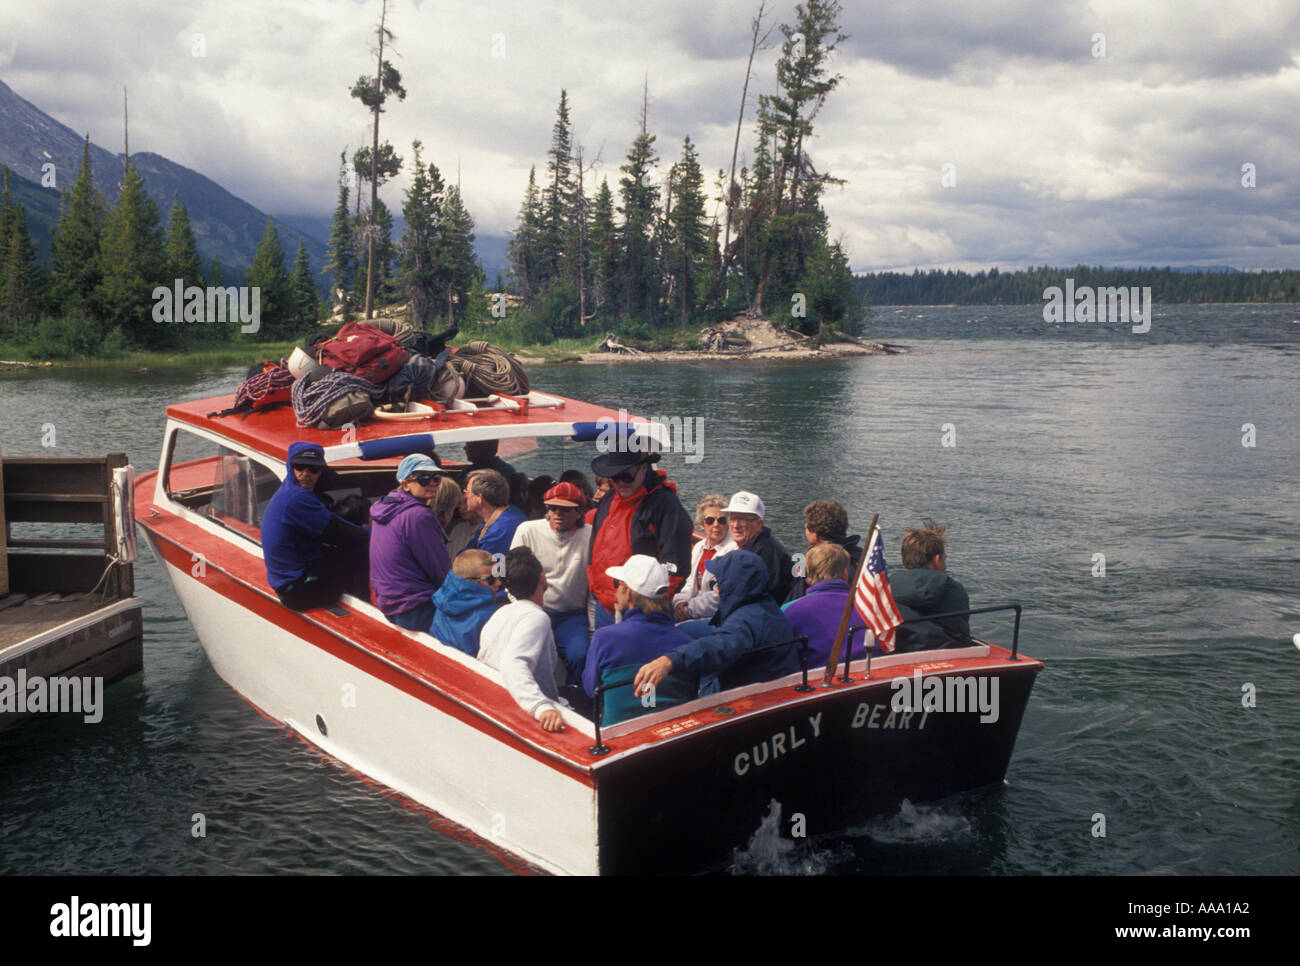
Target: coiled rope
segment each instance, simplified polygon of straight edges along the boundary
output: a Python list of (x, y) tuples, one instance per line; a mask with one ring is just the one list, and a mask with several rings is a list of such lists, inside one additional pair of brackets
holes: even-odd
[(486, 395), (491, 393), (524, 394), (529, 393), (530, 383), (527, 373), (516, 358), (493, 344), (480, 340), (473, 340), (459, 348), (451, 357), (449, 361), (456, 373), (465, 380), (468, 394), (472, 396)]
[(354, 374), (334, 370), (314, 380), (299, 379), (294, 384), (290, 395), (299, 427), (314, 427), (322, 420), (330, 406), (339, 399), (354, 391), (364, 391), (374, 403), (381, 400), (385, 392), (384, 387)]

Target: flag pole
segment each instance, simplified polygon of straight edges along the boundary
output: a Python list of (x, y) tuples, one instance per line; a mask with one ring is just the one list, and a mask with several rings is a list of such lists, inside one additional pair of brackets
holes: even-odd
[(825, 671), (822, 686), (829, 687), (835, 668), (839, 662), (853, 611), (856, 589), (861, 578), (862, 569), (866, 566), (870, 553), (871, 543), (877, 529), (878, 512), (872, 518), (868, 531), (866, 543), (856, 571), (850, 584), (848, 598), (837, 631)]

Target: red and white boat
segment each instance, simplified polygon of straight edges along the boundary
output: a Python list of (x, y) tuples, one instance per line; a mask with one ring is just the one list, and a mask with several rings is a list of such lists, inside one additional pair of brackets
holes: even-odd
[[(684, 872), (716, 867), (746, 843), (775, 798), (789, 815), (799, 812), (807, 835), (830, 833), (895, 810), (904, 798), (919, 802), (1002, 782), (1039, 662), (992, 644), (891, 656), (855, 664), (848, 680), (802, 689), (800, 675), (727, 691), (601, 729), (569, 709), (562, 732), (547, 734), (516, 704), (495, 671), (427, 635), (392, 626), (369, 602), (344, 596), (341, 616), (321, 608), (300, 614), (283, 607), (266, 581), (257, 521), (283, 477), (288, 446), (296, 439), (319, 441), (339, 479), (334, 493), (360, 492), (373, 499), (390, 490), (400, 456), (485, 438), (534, 440), (550, 475), (572, 466), (587, 470), (601, 429), (634, 416), (534, 391), (525, 397), (495, 396), (437, 408), (422, 421), (372, 423), (348, 433), (299, 429), (289, 408), (244, 417), (207, 415), (233, 405), (229, 396), (169, 406), (159, 472), (142, 475), (136, 486), (135, 517), (165, 570), (216, 672), (249, 702), (340, 761), (441, 814), (474, 834), (551, 872), (585, 874)], [(903, 681), (919, 695), (974, 695), (976, 686), (994, 695), (996, 710), (893, 710)]]

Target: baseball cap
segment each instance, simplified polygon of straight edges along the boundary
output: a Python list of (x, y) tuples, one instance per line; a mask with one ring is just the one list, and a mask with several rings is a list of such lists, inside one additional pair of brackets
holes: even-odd
[(543, 503), (579, 507), (586, 506), (588, 501), (582, 490), (572, 483), (561, 482), (547, 490), (543, 498)]
[(647, 555), (634, 555), (622, 566), (606, 568), (606, 574), (612, 578), (621, 581), (638, 594), (648, 598), (660, 599), (666, 596), (670, 583), (670, 579), (668, 566)]
[(306, 466), (323, 468), (327, 465), (323, 455), (323, 449), (317, 446), (310, 446), (297, 450), (292, 456), (291, 461), (294, 466)]
[(403, 482), (413, 475), (422, 472), (442, 473), (443, 471), (434, 460), (424, 454), (410, 454), (402, 460), (397, 470), (396, 477), (399, 482)]
[(765, 519), (765, 506), (763, 502), (756, 494), (746, 491), (739, 491), (732, 496), (726, 512), (731, 513), (745, 513), (755, 515), (761, 519)]

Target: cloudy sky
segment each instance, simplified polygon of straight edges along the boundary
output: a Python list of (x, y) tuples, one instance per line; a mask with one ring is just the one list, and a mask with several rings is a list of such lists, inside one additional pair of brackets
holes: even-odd
[[(847, 182), (824, 198), (834, 233), (844, 239), (856, 270), (1087, 264), (1230, 265), (1244, 269), (1300, 266), (1296, 158), (1300, 151), (1300, 0), (1040, 0), (849, 2), (840, 20), (847, 35), (832, 64), (843, 79), (817, 118), (813, 163)], [(335, 203), (338, 151), (368, 142), (368, 114), (347, 93), (359, 74), (373, 71), (371, 46), (380, 0), (219, 0), (135, 3), (48, 0), (0, 8), (0, 79), (51, 115), (111, 150), (121, 150), (121, 86), (131, 89), (131, 148), (157, 152), (203, 173), (274, 214), (326, 214)], [(543, 166), (561, 87), (568, 91), (576, 139), (613, 184), (636, 129), (643, 77), (649, 80), (649, 123), (665, 171), (690, 135), (708, 172), (728, 165), (756, 0), (392, 0), (388, 15), (408, 96), (388, 109), (382, 132), (406, 158), (415, 137), (446, 176), (457, 171), (480, 233), (503, 234), (513, 226), (531, 164)], [(775, 46), (757, 57), (741, 151), (752, 154), (752, 96), (775, 87)], [(769, 23), (793, 22), (794, 0), (769, 0)], [(399, 207), (403, 179), (384, 196)]]

